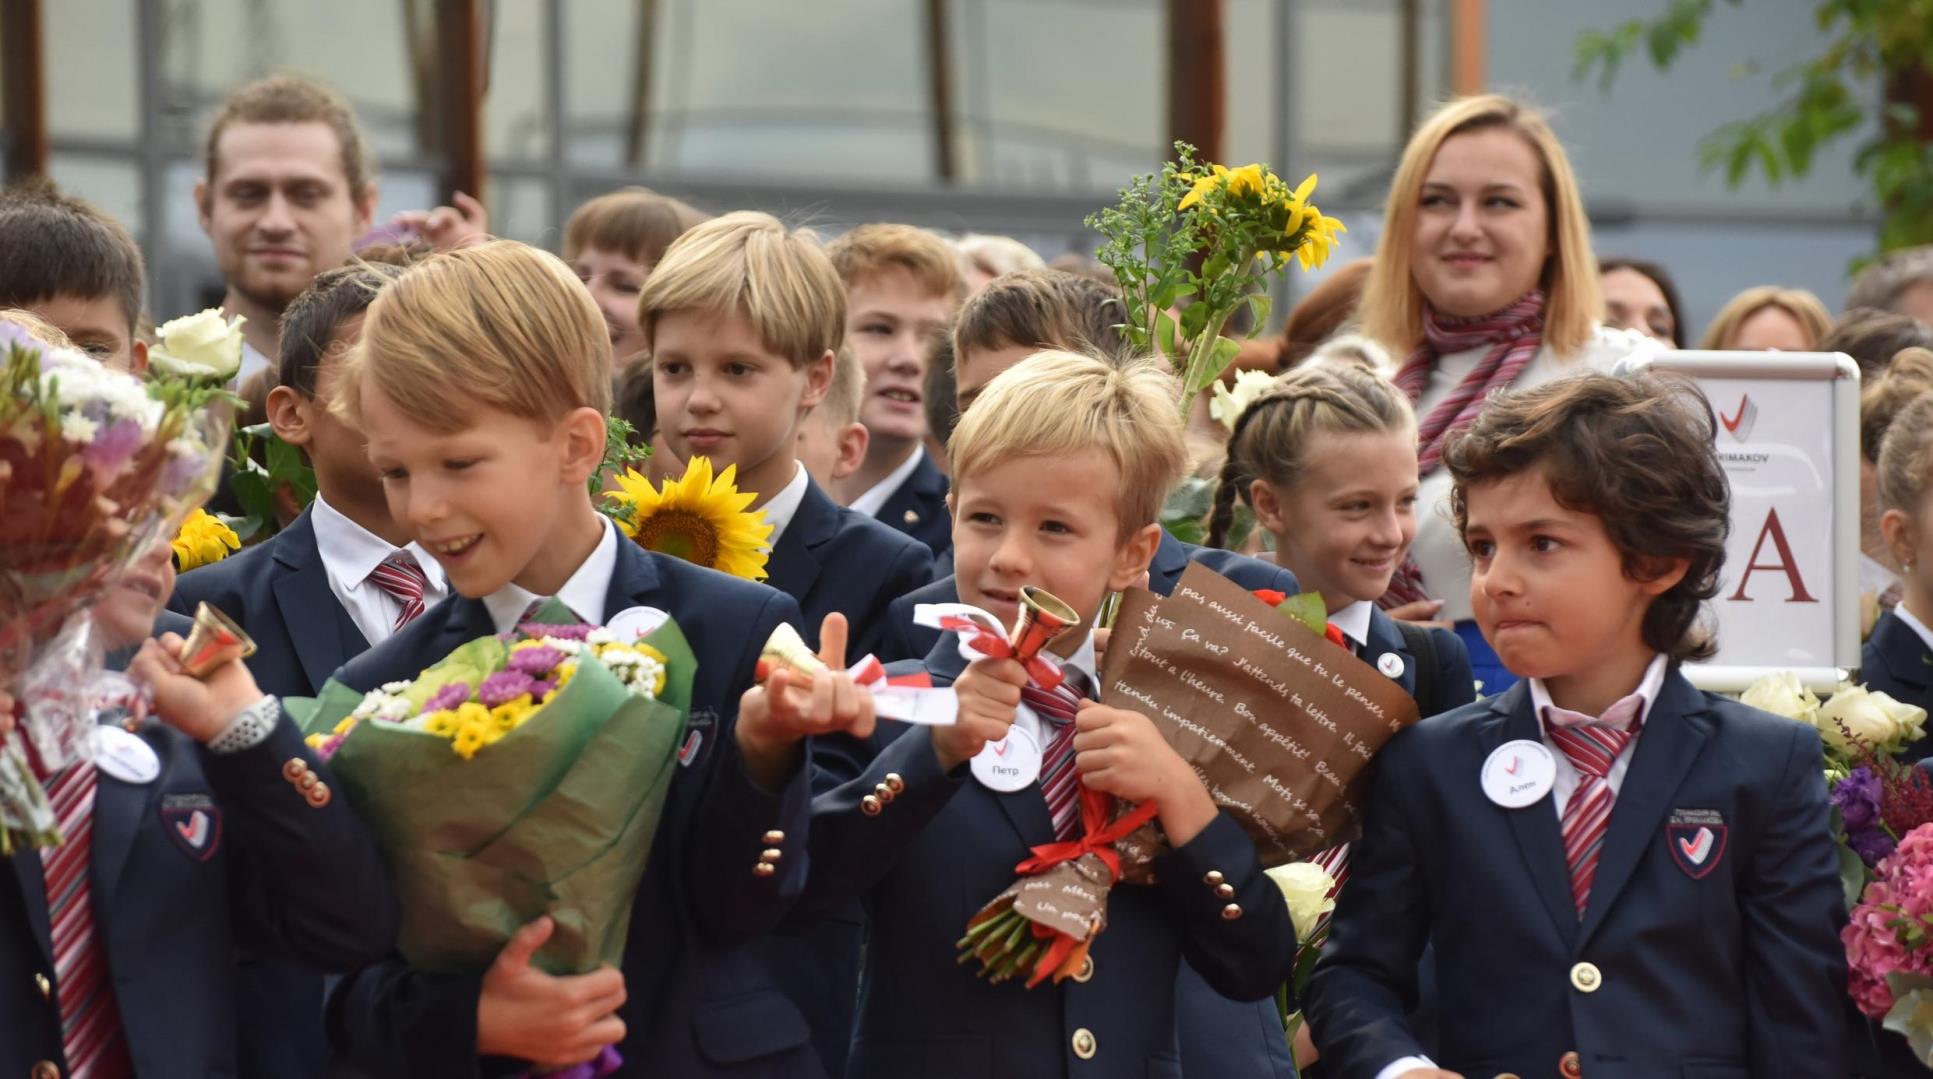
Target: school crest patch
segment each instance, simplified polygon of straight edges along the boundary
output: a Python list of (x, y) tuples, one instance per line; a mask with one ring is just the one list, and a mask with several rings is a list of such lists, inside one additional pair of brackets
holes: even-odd
[(205, 862), (211, 859), (219, 849), (222, 830), (221, 809), (207, 795), (168, 795), (163, 798), (160, 810), (161, 822), (171, 841), (192, 859)]
[(688, 768), (698, 759), (706, 743), (716, 726), (716, 713), (708, 708), (692, 709), (687, 720), (685, 737), (678, 751), (678, 759), (681, 767)]
[(1666, 827), (1666, 839), (1673, 861), (1693, 880), (1703, 879), (1716, 869), (1722, 860), (1728, 840), (1728, 829), (1721, 814), (1714, 810), (1674, 810)]

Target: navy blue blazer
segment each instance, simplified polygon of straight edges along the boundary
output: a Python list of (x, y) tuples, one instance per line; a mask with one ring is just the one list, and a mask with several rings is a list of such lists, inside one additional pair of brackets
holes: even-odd
[[(1878, 620), (1862, 649), (1861, 676), (1868, 689), (1883, 692), (1901, 702), (1933, 710), (1933, 655), (1918, 634), (1890, 610)], [(1927, 735), (1902, 751), (1900, 759), (1917, 762), (1933, 753), (1933, 735)]]
[(1838, 933), (1846, 918), (1815, 730), (1697, 690), (1674, 670), (1650, 709), (1609, 823), (1588, 907), (1581, 921), (1573, 905), (1557, 813), (1548, 797), (1521, 809), (1503, 809), (1482, 796), (1478, 773), (1489, 753), (1508, 740), (1541, 737), (1526, 685), (1399, 732), (1381, 752), (1350, 874), (1305, 1003), (1324, 1062), (1348, 1076), (1370, 1076), (1398, 1058), (1425, 1052), (1403, 1018), (1417, 995), (1417, 964), (1426, 943), (1434, 944), (1441, 1023), (1433, 1058), (1440, 1067), (1470, 1075), (1553, 1075), (1568, 1052), (1579, 1053), (1583, 1074), (1599, 1079), (1845, 1075), (1843, 1004), (1848, 975)]
[[(802, 766), (781, 791), (766, 791), (745, 775), (733, 733), (739, 695), (752, 684), (758, 652), (776, 625), (801, 618), (790, 596), (622, 542), (606, 598), (607, 613), (638, 605), (666, 610), (676, 619), (698, 659), (685, 762), (673, 780), (655, 844), (635, 901), (623, 964), (628, 999), (618, 1013), (627, 1027), (622, 1076), (791, 1076), (808, 1050), (806, 1027), (762, 968), (740, 945), (774, 928), (804, 884), (809, 803), (807, 770)], [(330, 994), (330, 1030), (356, 1065), (375, 1076), (514, 1074), (525, 1063), (475, 1057), (481, 977), (421, 974), (393, 957), (346, 980)], [(496, 631), (483, 602), (458, 596), (440, 603), (395, 636), (351, 663), (336, 677), (359, 689), (411, 677), (464, 642)], [(752, 871), (768, 846), (783, 851), (778, 873), (762, 878)]]
[(849, 622), (848, 657), (853, 660), (880, 651), (890, 602), (929, 580), (932, 553), (916, 540), (869, 517), (833, 503), (810, 479), (800, 506), (768, 558), (766, 583), (796, 599), (805, 619), (798, 627), (809, 644), (816, 648), (821, 622), (832, 611), (842, 612)]
[[(1189, 562), (1200, 562), (1249, 590), (1275, 590), (1294, 595), (1299, 590), (1292, 572), (1277, 565), (1225, 550), (1184, 543), (1165, 532), (1149, 568), (1149, 589), (1162, 597), (1172, 593)], [(884, 662), (923, 658), (931, 652), (940, 638), (939, 631), (912, 624), (913, 610), (917, 604), (959, 602), (954, 576), (949, 575), (898, 595), (887, 608), (878, 655)]]
[(951, 550), (951, 517), (945, 501), (950, 486), (948, 477), (936, 466), (929, 453), (922, 451), (918, 464), (905, 481), (889, 497), (875, 516), (885, 524), (918, 540), (929, 548), (936, 559)]
[(1466, 648), (1461, 639), (1452, 631), (1436, 627), (1426, 627), (1436, 657), (1431, 700), (1418, 699), (1417, 669), (1421, 658), (1413, 654), (1399, 625), (1379, 608), (1373, 608), (1362, 659), (1375, 666), (1384, 654), (1395, 654), (1403, 663), (1395, 680), (1417, 702), (1421, 716), (1426, 717), (1459, 708), (1476, 700), (1476, 687)]
[[(173, 729), (150, 723), (139, 734), (161, 761), (158, 778), (140, 785), (99, 773), (90, 856), (91, 897), (127, 1042), (140, 1076), (187, 1079), (238, 1075), (236, 950), (272, 954), (322, 970), (348, 970), (379, 959), (393, 947), (398, 918), (380, 856), (361, 823), (342, 797), (316, 809), (284, 775), (284, 764), (299, 758), (326, 783), (332, 780), (286, 717), (266, 741), (234, 754), (214, 755)], [(45, 877), (39, 852), (23, 851), (0, 861), (0, 1049), (0, 1074), (25, 1076), (43, 1060), (68, 1073), (62, 1054)]]
[(246, 663), (263, 691), (281, 696), (313, 696), (332, 673), (370, 646), (331, 589), (313, 529), (312, 510), (306, 510), (289, 527), (264, 542), (180, 576), (168, 609), (191, 616), (200, 602), (206, 601), (230, 616), (256, 641), (257, 651)]
[[(169, 608), (188, 617), (205, 600), (234, 619), (256, 642), (258, 651), (245, 662), (261, 689), (279, 696), (313, 696), (334, 670), (369, 647), (367, 640), (332, 591), (314, 534), (312, 510), (305, 510), (288, 528), (261, 543), (180, 576)], [(242, 1076), (284, 1079), (320, 1079), (328, 1064), (327, 1039), (322, 1025), (323, 987), (321, 975), (254, 955), (240, 955)]]
[[(1285, 906), (1256, 861), (1253, 843), (1225, 813), (1193, 841), (1157, 860), (1158, 885), (1117, 887), (1110, 899), (1107, 928), (1093, 946), (1091, 969), (1059, 986), (988, 985), (955, 961), (954, 943), (971, 915), (1014, 880), (1014, 866), (1055, 835), (1038, 784), (1013, 793), (995, 793), (968, 778), (965, 766), (943, 774), (928, 730), (887, 721), (869, 742), (872, 756), (855, 775), (815, 775), (813, 871), (798, 913), (805, 917), (861, 895), (868, 914), (868, 943), (847, 1079), (903, 1076), (912, 1060), (918, 1073), (932, 1079), (991, 1079), (996, 1076), (1141, 1075), (1174, 1079), (1182, 1074), (1172, 986), (1184, 960), (1200, 971), (1217, 992), (1248, 1001), (1265, 1000), (1288, 976), (1296, 941)], [(925, 661), (935, 685), (951, 685), (965, 664), (950, 638)], [(875, 816), (861, 806), (896, 774), (903, 788)], [(1083, 1063), (1071, 1051), (1080, 1030), (1094, 1038), (1096, 1055)], [(1207, 879), (1212, 870), (1235, 891), (1232, 900), (1219, 897)], [(1232, 902), (1240, 916), (1224, 915)]]

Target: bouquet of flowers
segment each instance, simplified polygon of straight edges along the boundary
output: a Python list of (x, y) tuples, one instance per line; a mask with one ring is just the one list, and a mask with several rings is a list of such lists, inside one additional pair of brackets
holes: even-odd
[(429, 971), (472, 973), (487, 966), (519, 927), (548, 913), (557, 929), (533, 962), (552, 973), (579, 973), (622, 958), (632, 899), (647, 862), (677, 760), (696, 662), (676, 623), (667, 620), (643, 637), (575, 623), (555, 601), (511, 633), (470, 641), (409, 682), (388, 684), (365, 695), (331, 681), (316, 699), (287, 705), (374, 835), (392, 874), (403, 914), (399, 947), (412, 966)]
[(1875, 879), (1867, 885), (1842, 934), (1849, 963), (1851, 995), (1861, 1011), (1907, 1039), (1917, 1060), (1933, 1068), (1933, 948), (1933, 844), (1933, 824), (1921, 824), (1902, 836), (1896, 848), (1879, 863)]
[(220, 386), (162, 367), (146, 380), (105, 367), (80, 352), (46, 345), (12, 322), (0, 319), (0, 683), (24, 703), (21, 734), (0, 747), (0, 854), (20, 843), (42, 847), (59, 841), (33, 772), (58, 769), (79, 754), (92, 726), (84, 689), (101, 662), (83, 612), (136, 557), (208, 496), (216, 480), (231, 398)]

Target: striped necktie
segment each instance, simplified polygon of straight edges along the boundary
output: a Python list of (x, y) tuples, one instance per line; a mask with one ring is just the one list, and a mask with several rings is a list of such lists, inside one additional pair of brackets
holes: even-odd
[(1644, 697), (1634, 694), (1617, 702), (1600, 719), (1549, 706), (1544, 712), (1550, 740), (1564, 753), (1577, 771), (1579, 781), (1562, 814), (1562, 833), (1573, 898), (1580, 919), (1584, 914), (1616, 797), (1607, 779), (1613, 765), (1640, 728)]
[(1080, 671), (1067, 667), (1063, 682), (1055, 690), (1045, 690), (1030, 681), (1022, 690), (1022, 700), (1041, 720), (1048, 730), (1039, 783), (1053, 821), (1056, 837), (1060, 841), (1071, 840), (1079, 836), (1078, 783), (1073, 742), (1077, 732), (1074, 721), (1080, 700), (1084, 698), (1085, 677)]
[(93, 812), (98, 779), (94, 763), (83, 759), (53, 777), (47, 791), (65, 842), (42, 853), (64, 1051), (72, 1079), (117, 1079), (133, 1074), (103, 947), (96, 935), (89, 874)]
[(398, 601), (400, 609), (391, 631), (400, 630), (425, 611), (424, 594), (428, 583), (426, 575), (414, 558), (407, 553), (399, 551), (383, 561), (365, 578)]

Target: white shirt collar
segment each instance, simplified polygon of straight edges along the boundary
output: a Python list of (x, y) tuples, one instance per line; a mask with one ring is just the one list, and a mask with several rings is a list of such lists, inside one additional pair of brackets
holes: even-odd
[(1893, 613), (1904, 623), (1917, 634), (1929, 651), (1933, 651), (1933, 631), (1919, 618), (1909, 610), (1904, 599), (1893, 608)]
[(885, 504), (909, 478), (924, 457), (925, 451), (923, 444), (916, 442), (908, 457), (881, 481), (848, 503), (848, 507), (863, 515), (876, 517)]
[(792, 479), (766, 502), (761, 509), (773, 530), (768, 542), (772, 547), (776, 545), (793, 519), (804, 498), (809, 482), (809, 476), (802, 463), (795, 462), (795, 473)]
[(1358, 601), (1328, 615), (1328, 621), (1338, 627), (1346, 637), (1360, 647), (1367, 647), (1367, 635), (1371, 621), (1373, 606), (1372, 601)]
[(319, 492), (312, 502), (311, 522), (325, 570), (350, 593), (358, 592), (372, 572), (383, 562), (399, 551), (408, 553), (416, 562), (427, 580), (425, 603), (431, 606), (445, 589), (443, 570), (433, 557), (413, 542), (402, 548), (396, 548), (334, 508)]
[[(1667, 657), (1660, 653), (1650, 662), (1640, 683), (1634, 692), (1642, 701), (1635, 723), (1640, 723), (1647, 719), (1650, 707), (1655, 703), (1662, 689), (1669, 666)], [(1542, 680), (1533, 678), (1528, 680), (1534, 716), (1543, 717), (1546, 709), (1555, 706)]]
[[(554, 596), (574, 614), (589, 624), (602, 625), (606, 617), (605, 604), (617, 561), (619, 536), (616, 527), (606, 518), (599, 514), (604, 533), (597, 546)], [(543, 598), (511, 582), (482, 599), (499, 633), (507, 632), (514, 628), (532, 603)]]
[(244, 340), (241, 363), (230, 385), (231, 389), (239, 389), (255, 372), (274, 366), (273, 360)]

